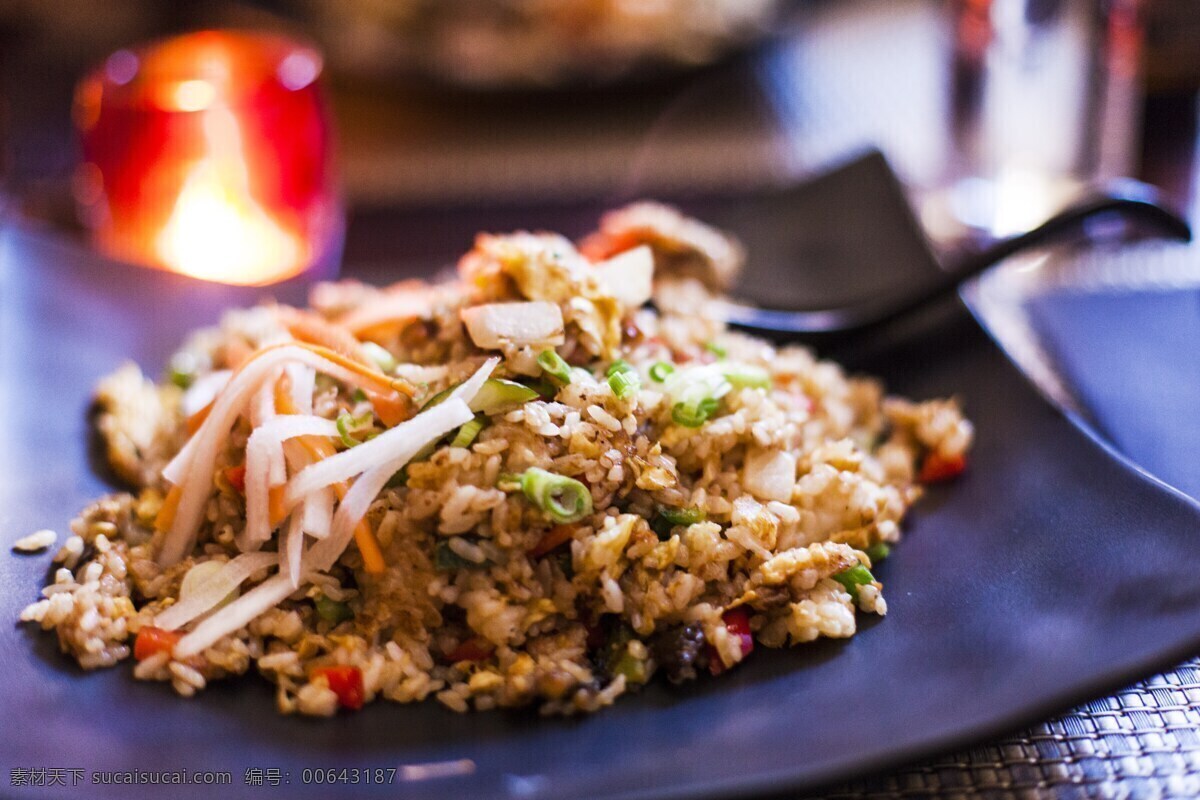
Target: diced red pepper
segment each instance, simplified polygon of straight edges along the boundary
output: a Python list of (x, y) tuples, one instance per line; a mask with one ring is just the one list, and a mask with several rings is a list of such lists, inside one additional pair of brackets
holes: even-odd
[(957, 477), (963, 473), (967, 464), (965, 456), (961, 454), (948, 457), (942, 456), (935, 451), (931, 451), (925, 456), (917, 479), (923, 483), (931, 483), (948, 481)]
[(495, 648), (487, 641), (479, 637), (472, 637), (462, 642), (446, 656), (451, 663), (456, 663), (464, 661), (481, 661), (491, 656)]
[(245, 494), (245, 485), (246, 467), (243, 463), (242, 465), (234, 466), (226, 468), (224, 472), (226, 479), (233, 488), (240, 493)]
[(555, 549), (571, 539), (575, 530), (575, 526), (567, 525), (556, 525), (545, 534), (534, 547), (527, 551), (527, 555), (531, 558), (538, 558)]
[[(743, 659), (752, 652), (754, 644), (749, 622), (749, 615), (744, 606), (726, 610), (722, 618), (729, 635), (735, 637), (739, 640), (740, 651)], [(711, 675), (718, 675), (726, 669), (724, 664), (715, 648), (709, 645), (708, 649), (709, 669)]]
[(134, 656), (137, 661), (142, 661), (161, 652), (170, 653), (176, 644), (182, 637), (180, 633), (151, 626), (145, 626), (140, 629), (135, 639), (134, 648)]
[(358, 667), (341, 665), (318, 667), (312, 674), (312, 679), (324, 678), (330, 688), (337, 696), (340, 706), (352, 710), (360, 710), (364, 703), (364, 692), (362, 672)]

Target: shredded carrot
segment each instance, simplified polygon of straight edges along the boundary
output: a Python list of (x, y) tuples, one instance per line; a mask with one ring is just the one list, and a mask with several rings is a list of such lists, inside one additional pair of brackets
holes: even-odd
[(361, 342), (346, 328), (323, 318), (318, 315), (286, 306), (279, 306), (274, 309), (275, 315), (293, 337), (301, 341), (326, 347), (366, 366), (371, 366), (372, 362), (363, 349)]
[(198, 411), (188, 417), (186, 421), (186, 426), (189, 436), (195, 434), (207, 419), (213, 408), (215, 401), (214, 399)]
[(154, 526), (157, 531), (166, 533), (171, 527), (182, 495), (182, 488), (174, 484), (169, 490), (154, 521)]
[(279, 525), (288, 515), (288, 511), (283, 504), (285, 485), (269, 487), (268, 497), (269, 517), (271, 527), (273, 528)]
[(576, 527), (569, 525), (556, 525), (547, 532), (536, 545), (526, 553), (531, 558), (537, 558), (548, 553), (571, 539)]

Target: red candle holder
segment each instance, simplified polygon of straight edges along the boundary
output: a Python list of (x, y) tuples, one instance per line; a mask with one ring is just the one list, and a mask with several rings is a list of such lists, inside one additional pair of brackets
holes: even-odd
[(82, 216), (98, 247), (115, 257), (208, 280), (247, 285), (270, 284), (310, 270), (324, 274), (334, 272), (343, 241), (344, 216), (334, 168), (331, 122), (319, 84), (322, 62), (316, 49), (279, 35), (228, 31), (203, 31), (117, 52), (81, 81), (76, 94), (75, 111), (84, 159), (77, 175), (76, 194)]

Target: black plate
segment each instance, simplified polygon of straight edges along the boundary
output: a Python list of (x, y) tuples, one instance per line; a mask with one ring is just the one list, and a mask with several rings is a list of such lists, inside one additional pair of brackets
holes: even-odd
[[(234, 789), (261, 798), (273, 790), (245, 785), (246, 769), (280, 770), (278, 796), (530, 797), (708, 797), (814, 785), (997, 735), (1180, 660), (1200, 646), (1200, 506), (1131, 468), (1045, 403), (975, 325), (963, 314), (865, 366), (884, 375), (893, 391), (920, 398), (961, 395), (979, 433), (969, 472), (953, 485), (931, 491), (909, 518), (906, 541), (880, 569), (891, 613), (850, 640), (762, 653), (726, 677), (674, 691), (658, 685), (588, 719), (543, 719), (532, 713), (453, 714), (434, 702), (404, 707), (381, 702), (359, 713), (322, 721), (278, 716), (267, 684), (253, 675), (182, 701), (163, 685), (133, 681), (129, 666), (85, 674), (57, 653), (53, 638), (16, 623), (0, 624), (1, 785), (9, 786), (16, 768), (79, 768), (89, 797), (131, 797), (137, 788), (90, 785), (93, 770), (229, 770)], [(155, 371), (189, 328), (214, 321), (225, 305), (248, 303), (257, 292), (217, 288), (99, 260), (53, 240), (9, 229), (0, 235), (0, 542), (4, 546), (41, 526), (64, 532), (74, 512), (109, 488), (88, 461), (86, 416), (94, 380), (130, 357)], [(11, 620), (38, 594), (49, 556), (0, 555), (0, 619)], [(317, 786), (307, 769), (360, 769), (358, 786)], [(366, 769), (394, 768), (399, 786), (365, 785)], [(80, 797), (79, 787), (38, 790), (37, 797)], [(211, 789), (192, 787), (170, 795), (211, 797)], [(297, 288), (273, 291), (294, 298)]]

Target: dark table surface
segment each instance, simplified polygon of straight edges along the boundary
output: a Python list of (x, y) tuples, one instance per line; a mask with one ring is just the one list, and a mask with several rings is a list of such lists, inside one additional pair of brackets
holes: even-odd
[[(830, 797), (1200, 796), (1200, 661), (1193, 661), (1001, 740), (882, 775), (870, 776), (820, 793)], [(19, 212), (73, 236), (68, 178), (75, 159), (68, 109), (72, 83), (84, 66), (122, 42), (103, 35), (64, 45), (44, 31), (34, 33), (0, 24), (0, 191)], [(388, 262), (440, 258), (463, 250), (479, 228), (535, 227), (541, 217), (567, 221), (583, 231), (617, 192), (611, 188), (569, 197), (489, 193), (494, 181), (479, 189), (477, 202), (447, 196), (426, 205), (414, 197), (393, 197), (377, 183), (364, 182), (359, 193), (350, 185), (352, 203), (346, 250), (346, 261), (383, 274)], [(1151, 92), (1135, 105), (1141, 134), (1131, 171), (1137, 176), (1162, 188), (1168, 199), (1200, 225), (1197, 99), (1195, 91)], [(688, 87), (676, 84), (638, 88), (624, 135), (687, 92)], [(741, 86), (747, 75), (773, 74), (752, 57), (705, 74), (706, 91), (729, 92), (728, 84)], [(354, 124), (363, 110), (396, 90), (384, 88), (382, 95), (356, 90), (341, 93), (342, 124)], [(917, 188), (931, 180), (904, 153), (904, 137), (896, 134), (895, 153)], [(195, 20), (167, 14), (138, 28), (138, 37)], [(366, 149), (347, 153), (354, 179), (376, 156)], [(770, 109), (753, 97), (740, 97), (739, 112), (756, 119)], [(724, 129), (714, 128), (697, 144), (717, 153), (726, 143)], [(612, 94), (572, 101), (584, 109), (611, 103)], [(918, 15), (939, 4), (901, 2), (893, 7), (909, 8)], [(812, 162), (794, 167), (797, 174), (819, 163), (820, 146), (812, 145)], [(611, 161), (601, 161), (580, 179), (596, 179)], [(730, 186), (731, 176), (716, 170), (705, 179)], [(897, 82), (887, 89), (920, 92), (929, 88)], [(388, 151), (396, 170), (413, 168), (404, 159)], [(888, 98), (887, 109), (904, 105), (905, 96)], [(425, 232), (419, 241), (398, 234), (415, 229)], [(879, 132), (866, 125), (849, 137)], [(426, 93), (401, 93), (407, 99), (427, 97)], [(757, 57), (769, 61), (777, 56), (767, 52)], [(697, 118), (685, 109), (684, 121)], [(348, 149), (362, 140), (350, 137)]]

